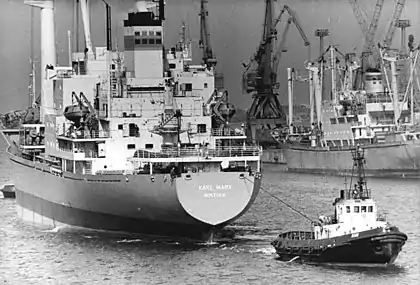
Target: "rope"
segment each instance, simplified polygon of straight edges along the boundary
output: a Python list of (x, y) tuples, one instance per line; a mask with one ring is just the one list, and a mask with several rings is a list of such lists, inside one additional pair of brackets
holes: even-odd
[[(263, 188), (264, 187), (260, 186), (260, 189), (267, 194), (276, 200), (280, 202), (286, 206), (300, 215), (306, 219), (313, 223), (314, 221), (306, 215), (293, 207), (289, 204), (285, 202), (279, 198)], [(246, 179), (251, 182), (254, 182), (250, 180), (251, 179), (245, 178)]]

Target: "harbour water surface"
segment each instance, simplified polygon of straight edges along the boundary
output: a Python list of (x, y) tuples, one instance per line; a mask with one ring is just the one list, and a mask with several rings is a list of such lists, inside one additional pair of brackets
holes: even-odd
[[(207, 244), (183, 244), (176, 241), (145, 239), (137, 236), (84, 232), (77, 232), (64, 228), (45, 231), (19, 221), (15, 215), (15, 200), (0, 199), (0, 283), (17, 285), (22, 284), (382, 284), (418, 284), (420, 280), (420, 216), (419, 212), (420, 196), (419, 180), (405, 180), (369, 179), (368, 184), (373, 191), (373, 196), (388, 214), (390, 220), (398, 225), (403, 232), (407, 233), (409, 238), (395, 265), (388, 268), (358, 268), (302, 265), (277, 261), (274, 251), (270, 245), (277, 233), (291, 229), (309, 229), (309, 222), (268, 195), (263, 191), (249, 212), (230, 228), (236, 232), (236, 238), (221, 243)], [(264, 166), (264, 189), (282, 199), (313, 218), (332, 209), (332, 202), (343, 185), (343, 178), (285, 173), (281, 166)], [(12, 181), (3, 150), (0, 162), (0, 184), (4, 184)]]

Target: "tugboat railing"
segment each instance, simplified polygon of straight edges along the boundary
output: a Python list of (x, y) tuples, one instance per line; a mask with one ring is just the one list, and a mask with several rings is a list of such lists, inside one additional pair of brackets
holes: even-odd
[(283, 233), (279, 235), (279, 238), (285, 239), (298, 240), (305, 240), (314, 239), (314, 234), (313, 232), (303, 231), (291, 231), (289, 232)]

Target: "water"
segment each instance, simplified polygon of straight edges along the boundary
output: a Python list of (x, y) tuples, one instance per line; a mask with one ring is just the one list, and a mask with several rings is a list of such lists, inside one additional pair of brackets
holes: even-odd
[[(15, 214), (15, 200), (0, 199), (0, 284), (3, 279), (5, 284), (56, 284), (303, 284), (307, 282), (311, 284), (418, 284), (420, 268), (419, 252), (420, 248), (419, 185), (416, 180), (384, 180), (370, 179), (369, 184), (377, 201), (388, 214), (391, 221), (398, 225), (403, 232), (407, 233), (409, 238), (394, 266), (387, 268), (363, 268), (302, 265), (277, 261), (274, 251), (270, 244), (278, 232), (291, 229), (304, 229), (310, 227), (305, 219), (280, 204), (268, 195), (262, 192), (249, 212), (231, 227), (237, 234), (236, 238), (222, 243), (204, 244), (182, 244), (175, 241), (143, 239), (137, 236), (102, 234), (90, 232), (76, 232), (63, 228), (50, 231), (43, 231), (19, 221)], [(315, 218), (325, 209), (333, 209), (331, 204), (343, 182), (342, 178), (285, 173), (280, 166), (265, 166), (264, 189)], [(7, 162), (0, 160), (0, 181), (7, 182)]]

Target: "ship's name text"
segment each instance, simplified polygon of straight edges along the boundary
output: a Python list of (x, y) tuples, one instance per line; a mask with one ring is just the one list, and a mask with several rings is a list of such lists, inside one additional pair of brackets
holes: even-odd
[(224, 198), (226, 197), (226, 193), (205, 193), (204, 196), (204, 198)]
[(224, 184), (218, 184), (214, 186), (210, 184), (206, 185), (199, 185), (199, 187), (198, 187), (200, 191), (205, 191), (222, 190), (228, 190), (232, 189), (232, 185)]

